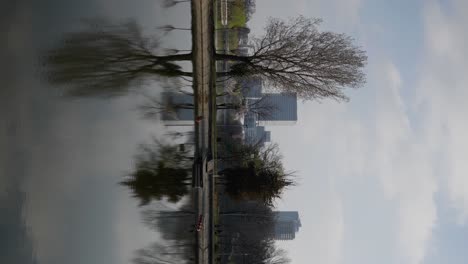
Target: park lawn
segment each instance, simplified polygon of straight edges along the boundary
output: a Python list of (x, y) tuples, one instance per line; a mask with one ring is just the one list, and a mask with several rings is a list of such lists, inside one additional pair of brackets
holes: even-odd
[(236, 1), (235, 3), (230, 6), (228, 18), (228, 26), (229, 28), (238, 27), (245, 27), (247, 22), (246, 11), (243, 1)]
[[(245, 5), (243, 0), (237, 0), (229, 4), (228, 11), (228, 23), (227, 27), (229, 28), (238, 27), (245, 27), (247, 22), (247, 19)], [(223, 26), (221, 22), (221, 12), (220, 14), (219, 10), (221, 7), (221, 1), (217, 0), (219, 1), (215, 1), (215, 28), (218, 29), (223, 28)]]
[[(232, 7), (228, 16), (228, 23), (227, 28), (246, 27), (246, 20), (245, 9), (242, 2), (242, 6), (236, 2)], [(215, 29), (217, 30), (216, 39), (216, 50), (224, 50), (224, 45), (222, 36), (223, 34), (221, 30), (225, 27), (221, 23), (221, 16), (218, 11), (218, 7), (215, 10)], [(239, 39), (237, 30), (228, 30), (228, 41), (230, 50), (234, 50), (238, 48)], [(217, 5), (219, 4), (219, 0), (216, 4)]]

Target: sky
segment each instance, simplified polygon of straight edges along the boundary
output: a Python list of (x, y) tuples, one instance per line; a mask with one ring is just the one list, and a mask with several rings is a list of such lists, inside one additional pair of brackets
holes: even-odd
[(328, 100), (301, 103), (298, 111), (300, 121), (293, 127), (272, 127), (272, 140), (278, 142), (284, 156), (286, 168), (297, 171), (300, 185), (290, 188), (276, 206), (283, 210), (296, 210), (300, 212), (302, 226), (295, 240), (279, 244), (288, 250), (293, 263), (349, 264), (374, 263), (432, 264), (439, 263), (466, 263), (468, 235), (468, 166), (465, 160), (468, 147), (468, 125), (465, 114), (468, 110), (466, 89), (468, 66), (468, 32), (464, 28), (468, 21), (468, 2), (461, 0), (396, 1), (360, 0), (257, 0), (256, 12), (248, 25), (259, 35), (268, 16), (284, 18), (299, 15), (323, 18), (322, 29), (348, 34), (368, 53), (367, 84), (362, 89), (349, 91), (350, 103), (339, 103)]

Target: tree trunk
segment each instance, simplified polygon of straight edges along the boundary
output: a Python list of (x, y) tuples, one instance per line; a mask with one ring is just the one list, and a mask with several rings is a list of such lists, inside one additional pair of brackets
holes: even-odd
[[(192, 105), (186, 104), (188, 105), (174, 105), (174, 108), (179, 109), (194, 109), (194, 106)], [(193, 157), (186, 157), (183, 159), (192, 160), (193, 160)]]
[(226, 103), (220, 103), (222, 104), (218, 104), (216, 105), (217, 109), (236, 109), (240, 107), (236, 104)]
[(178, 70), (156, 69), (148, 68), (150, 69), (144, 69), (143, 71), (147, 73), (156, 74), (164, 76), (178, 76), (193, 77), (193, 73), (191, 72), (186, 72)]
[[(216, 77), (228, 77), (243, 76), (247, 76), (251, 75), (251, 74), (243, 72), (244, 73), (240, 73), (235, 71), (230, 71), (226, 72), (216, 72)], [(224, 79), (223, 81), (225, 81)]]
[(155, 58), (159, 61), (189, 61), (193, 59), (193, 54), (191, 53), (188, 53), (184, 54), (167, 55), (163, 56), (155, 56)]
[(215, 60), (228, 60), (233, 61), (248, 62), (252, 59), (251, 58), (250, 56), (242, 56), (226, 54), (220, 54), (216, 53), (215, 56)]

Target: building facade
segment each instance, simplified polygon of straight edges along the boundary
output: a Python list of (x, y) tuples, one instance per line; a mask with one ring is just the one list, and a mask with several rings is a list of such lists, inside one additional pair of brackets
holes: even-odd
[(267, 115), (259, 115), (258, 120), (258, 125), (292, 125), (296, 124), (298, 119), (297, 110), (297, 95), (294, 93), (269, 93), (267, 94), (263, 94), (262, 101), (261, 103), (267, 106), (271, 106), (271, 113)]
[(264, 126), (250, 126), (246, 125), (244, 129), (245, 131), (245, 143), (253, 145), (257, 144), (261, 146), (262, 145), (266, 143), (271, 141), (271, 131), (266, 131)]
[(296, 234), (301, 226), (301, 222), (299, 218), (299, 215), (297, 211), (276, 211), (274, 213), (275, 221), (275, 225), (274, 232), (273, 236), (275, 240), (293, 240)]

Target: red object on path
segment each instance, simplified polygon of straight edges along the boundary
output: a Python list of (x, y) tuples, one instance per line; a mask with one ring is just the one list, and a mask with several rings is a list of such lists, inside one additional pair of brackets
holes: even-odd
[(198, 221), (196, 227), (197, 232), (201, 231), (203, 227), (203, 215), (199, 215)]
[(203, 120), (203, 116), (197, 116), (195, 120), (196, 122), (197, 123), (198, 123)]

